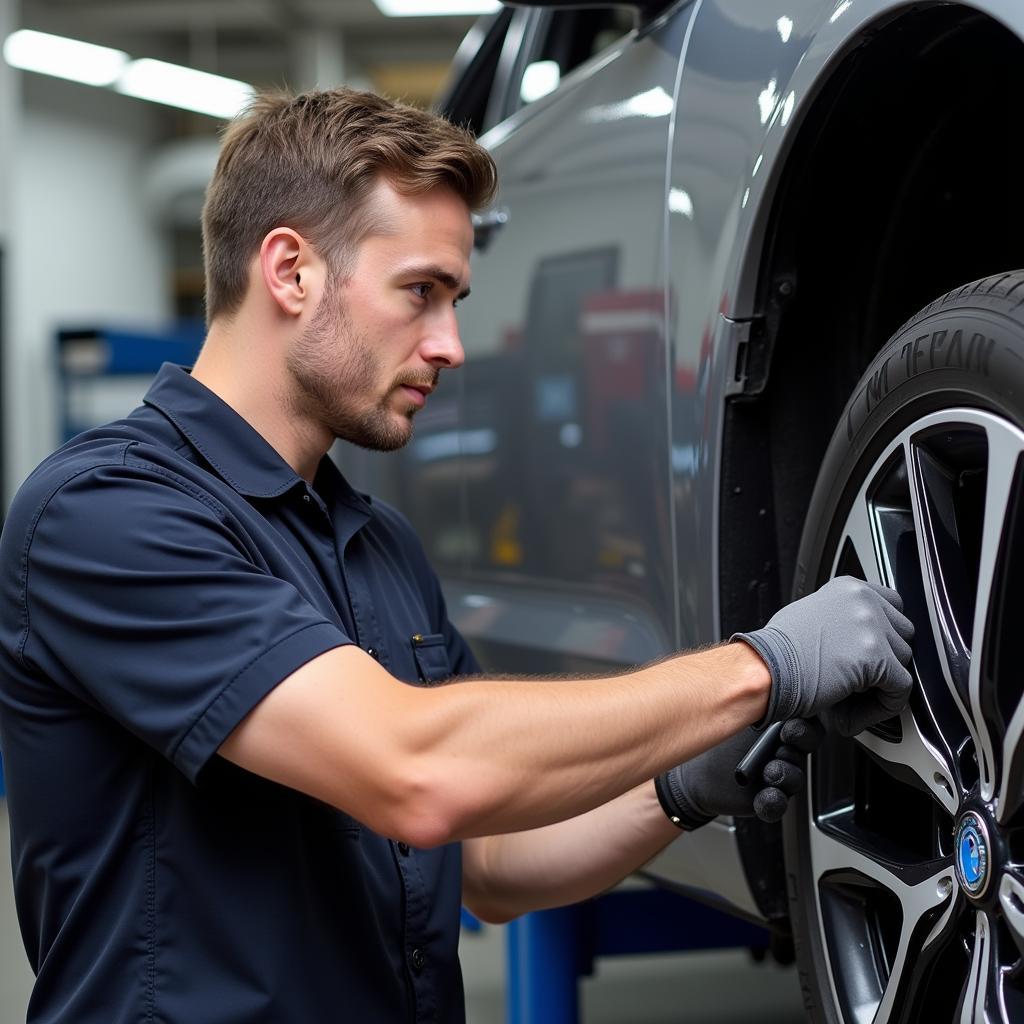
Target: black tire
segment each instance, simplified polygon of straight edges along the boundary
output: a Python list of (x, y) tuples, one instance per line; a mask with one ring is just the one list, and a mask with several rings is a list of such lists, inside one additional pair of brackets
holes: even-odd
[(833, 575), (849, 573), (896, 586), (915, 625), (915, 691), (905, 714), (853, 740), (831, 739), (808, 767), (808, 787), (786, 816), (785, 845), (790, 908), (805, 1002), (814, 1019), (831, 1024), (861, 1022), (1024, 1021), (1024, 743), (1020, 740), (1024, 675), (1016, 666), (1014, 632), (1024, 628), (1024, 270), (966, 284), (937, 300), (903, 326), (876, 356), (849, 402), (824, 457), (799, 548), (794, 598), (811, 592)]

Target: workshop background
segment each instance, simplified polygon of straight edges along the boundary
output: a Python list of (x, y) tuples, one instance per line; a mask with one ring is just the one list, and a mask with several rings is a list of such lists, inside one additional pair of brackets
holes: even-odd
[[(469, 14), (424, 16), (432, 0), (409, 0), (418, 17), (388, 16), (380, 8), (402, 6), (395, 0), (197, 0), (0, 0), (0, 35), (7, 60), (0, 61), (0, 334), (2, 342), (2, 477), (5, 502), (30, 470), (75, 427), (120, 415), (139, 401), (151, 370), (143, 364), (108, 365), (91, 338), (159, 337), (185, 350), (201, 341), (202, 281), (199, 218), (204, 189), (214, 165), (220, 117), (54, 76), (75, 71), (76, 61), (68, 55), (45, 73), (14, 68), (47, 66), (45, 41), (23, 29), (111, 47), (133, 59), (155, 59), (236, 80), (222, 91), (200, 82), (195, 104), (237, 101), (239, 84), (301, 88), (347, 84), (428, 106), (443, 84), (455, 50), (475, 19)], [(804, 1019), (795, 972), (737, 950), (607, 958), (581, 987), (582, 1018), (588, 1022), (700, 1022), (715, 1024), (764, 1021), (786, 1024)], [(505, 929), (468, 923), (463, 945), (470, 1024), (503, 1021), (506, 1001)], [(0, 805), (0, 1024), (24, 1021), (31, 979), (15, 918), (11, 889), (6, 807)], [(158, 97), (160, 82), (155, 78), (130, 90)], [(189, 91), (177, 80), (174, 90), (179, 99)], [(462, 9), (489, 5), (463, 1)]]

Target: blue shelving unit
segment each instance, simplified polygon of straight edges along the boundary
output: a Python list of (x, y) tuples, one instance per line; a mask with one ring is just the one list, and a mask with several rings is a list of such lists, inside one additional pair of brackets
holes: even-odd
[(164, 362), (192, 365), (204, 339), (204, 325), (198, 321), (182, 321), (161, 332), (148, 332), (120, 329), (85, 327), (59, 330), (56, 337), (62, 439), (66, 440), (83, 430), (127, 413), (134, 399), (140, 400), (152, 378)]

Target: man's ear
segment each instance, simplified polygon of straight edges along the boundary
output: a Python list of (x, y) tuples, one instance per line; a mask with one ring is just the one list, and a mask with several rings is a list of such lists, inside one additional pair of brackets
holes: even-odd
[(263, 283), (269, 295), (285, 314), (299, 317), (311, 301), (315, 301), (318, 293), (317, 283), (320, 273), (316, 257), (308, 243), (295, 231), (286, 227), (277, 227), (268, 233), (262, 243), (259, 256), (259, 265)]

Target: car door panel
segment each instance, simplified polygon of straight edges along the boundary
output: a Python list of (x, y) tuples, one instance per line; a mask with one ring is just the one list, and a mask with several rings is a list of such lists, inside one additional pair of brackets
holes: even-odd
[[(571, 76), (558, 90), (516, 115), (513, 135), (502, 125), (483, 139), (491, 145), (500, 170), (499, 204), (507, 220), (474, 261), (473, 295), (460, 320), (466, 355), (461, 429), (481, 440), (477, 450), (463, 453), (466, 520), (466, 588), (476, 609), (453, 602), (452, 612), (472, 643), (507, 671), (566, 670), (587, 666), (632, 664), (662, 655), (674, 645), (676, 626), (671, 532), (663, 250), (665, 164), (678, 48), (656, 33), (622, 46)], [(577, 609), (598, 605), (600, 628), (580, 629)], [(558, 629), (512, 629), (509, 622), (527, 623), (540, 613)], [(489, 614), (480, 616), (481, 602), (491, 599)]]

